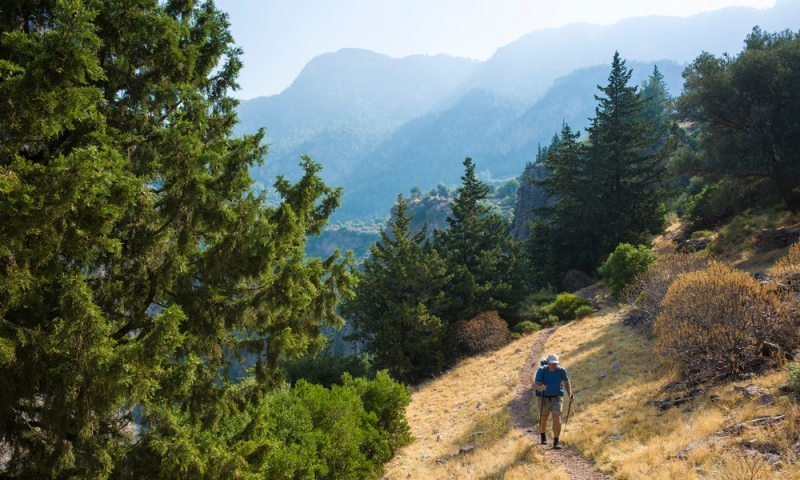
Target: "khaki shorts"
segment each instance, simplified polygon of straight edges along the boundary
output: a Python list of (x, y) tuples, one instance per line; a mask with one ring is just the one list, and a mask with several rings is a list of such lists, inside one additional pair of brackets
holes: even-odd
[(541, 406), (541, 413), (544, 414), (551, 412), (549, 411), (558, 412), (562, 412), (563, 400), (563, 396), (556, 396), (554, 397), (544, 397), (542, 401), (540, 398)]

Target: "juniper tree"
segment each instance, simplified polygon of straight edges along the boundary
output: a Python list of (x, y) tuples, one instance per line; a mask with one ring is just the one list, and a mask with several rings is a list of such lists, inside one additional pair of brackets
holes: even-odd
[[(266, 153), (262, 134), (231, 138), (237, 102), (229, 96), (241, 64), (224, 15), (210, 2), (138, 0), (118, 1), (44, 0), (5, 2), (0, 12), (0, 281), (0, 442), (11, 454), (0, 476), (45, 478), (130, 476), (133, 469), (149, 469), (146, 476), (199, 478), (212, 472), (244, 472), (265, 446), (256, 412), (265, 392), (279, 384), (278, 357), (313, 351), (325, 343), (319, 327), (342, 323), (334, 309), (338, 297), (350, 291), (349, 258), (305, 259), (305, 236), (319, 233), (339, 201), (340, 192), (324, 185), (318, 175), (320, 167), (309, 158), (303, 159), (304, 176), (296, 185), (281, 179), (275, 185), (280, 202), (269, 207), (263, 194), (255, 193), (249, 171)], [(256, 367), (236, 386), (225, 372), (245, 355), (257, 357)]]
[(400, 195), (395, 206), (394, 218), (389, 224), (389, 232), (381, 232), (380, 240), (370, 247), (370, 256), (364, 261), (363, 270), (358, 275), (358, 284), (354, 290), (355, 296), (343, 304), (342, 311), (356, 332), (351, 338), (363, 342), (365, 350), (374, 356), (374, 367), (388, 370), (393, 377), (413, 384), (441, 371), (445, 361), (443, 343), (446, 324), (439, 318), (447, 303), (443, 288), (449, 280), (445, 263), (426, 239), (427, 225), (413, 234), (410, 227), (413, 215), (408, 213), (408, 204)]

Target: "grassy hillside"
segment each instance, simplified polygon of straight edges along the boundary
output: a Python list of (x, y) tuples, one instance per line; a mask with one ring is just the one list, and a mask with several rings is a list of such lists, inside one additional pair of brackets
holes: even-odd
[[(598, 473), (621, 479), (708, 479), (800, 479), (800, 406), (783, 389), (790, 377), (785, 367), (732, 382), (712, 384), (686, 390), (685, 381), (666, 363), (655, 357), (652, 339), (639, 328), (625, 325), (626, 305), (607, 304), (592, 317), (559, 326), (544, 343), (543, 352), (559, 352), (577, 393), (563, 442), (590, 460)], [(416, 441), (400, 450), (387, 466), (385, 478), (585, 478), (566, 473), (563, 454), (536, 446), (526, 430), (515, 427), (510, 413), (525, 361), (535, 352), (533, 346), (549, 332), (544, 331), (520, 339), (491, 355), (465, 360), (441, 377), (415, 390), (407, 415)], [(777, 255), (760, 252), (760, 268), (765, 271)], [(669, 250), (670, 240), (659, 239), (657, 251)], [(468, 453), (458, 453), (467, 444), (476, 447)], [(671, 359), (678, 363), (692, 359)]]

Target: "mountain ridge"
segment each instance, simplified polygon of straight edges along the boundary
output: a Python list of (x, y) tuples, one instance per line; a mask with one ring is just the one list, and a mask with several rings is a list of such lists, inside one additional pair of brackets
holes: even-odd
[[(365, 219), (371, 216), (385, 217), (397, 194), (417, 185), (425, 189), (440, 183), (455, 184), (463, 157), (473, 156), (479, 169), (499, 178), (519, 175), (527, 161), (533, 161), (537, 144), (546, 142), (565, 120), (576, 130), (582, 129), (593, 110), (586, 111), (586, 101), (592, 103), (597, 85), (605, 83), (605, 76), (596, 74), (607, 67), (615, 50), (634, 68), (637, 85), (655, 63), (665, 75), (672, 94), (677, 96), (682, 88), (680, 73), (685, 64), (707, 50), (716, 54), (739, 51), (746, 36), (756, 24), (768, 31), (783, 30), (787, 25), (800, 24), (800, 2), (782, 1), (767, 9), (733, 7), (686, 17), (649, 16), (627, 19), (612, 25), (571, 24), (560, 28), (532, 32), (499, 49), (485, 62), (442, 55), (416, 55), (398, 59), (366, 50), (345, 49), (315, 57), (281, 94), (240, 102), (238, 134), (253, 132), (264, 125), (271, 150), (263, 166), (252, 169), (255, 179), (268, 188), (279, 173), (292, 180), (300, 178), (299, 155), (308, 154), (323, 165), (322, 178), (330, 185), (344, 187), (345, 197), (335, 219)], [(581, 82), (575, 79), (589, 76), (588, 68), (597, 80)]]

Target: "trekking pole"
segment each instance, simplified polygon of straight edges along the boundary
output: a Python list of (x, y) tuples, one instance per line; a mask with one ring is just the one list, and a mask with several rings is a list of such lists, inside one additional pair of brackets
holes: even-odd
[(569, 403), (567, 416), (566, 416), (564, 424), (564, 429), (563, 433), (567, 433), (566, 432), (567, 425), (571, 410), (571, 406), (573, 401), (573, 398), (570, 398), (570, 402)]
[[(543, 392), (539, 392), (542, 393), (541, 398), (540, 405), (540, 409), (539, 422), (537, 425), (539, 428), (541, 425), (541, 421), (543, 409), (544, 396)], [(542, 431), (541, 431), (538, 433), (546, 433)]]

